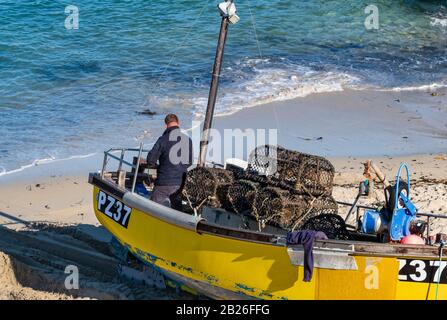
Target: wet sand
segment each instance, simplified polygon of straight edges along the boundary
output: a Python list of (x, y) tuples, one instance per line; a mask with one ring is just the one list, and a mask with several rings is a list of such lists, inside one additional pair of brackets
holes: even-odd
[[(303, 98), (269, 103), (264, 105), (246, 109), (228, 116), (217, 117), (213, 126), (223, 135), (226, 128), (253, 129), (277, 129), (277, 142), (282, 146), (303, 152), (330, 157), (383, 157), (447, 152), (447, 88), (432, 91), (425, 90), (410, 92), (376, 91), (363, 90), (313, 94)], [(223, 147), (221, 153), (231, 152)], [(215, 162), (222, 161), (216, 157)]]

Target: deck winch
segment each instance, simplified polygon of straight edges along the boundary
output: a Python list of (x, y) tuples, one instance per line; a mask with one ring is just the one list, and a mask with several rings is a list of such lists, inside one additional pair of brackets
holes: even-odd
[[(367, 210), (363, 216), (362, 227), (362, 232), (369, 234), (376, 234), (382, 237), (383, 240), (399, 241), (403, 238), (413, 233), (421, 234), (423, 232), (421, 223), (416, 219), (417, 209), (414, 204), (410, 201), (410, 178), (408, 166), (403, 162), (399, 168), (396, 178), (396, 182), (395, 186), (391, 186), (385, 190), (387, 201), (387, 205), (379, 211)], [(407, 177), (407, 182), (401, 181), (401, 175), (402, 169), (405, 169)]]

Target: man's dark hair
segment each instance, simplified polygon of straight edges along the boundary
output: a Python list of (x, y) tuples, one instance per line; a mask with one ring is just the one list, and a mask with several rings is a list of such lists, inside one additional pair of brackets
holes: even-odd
[(166, 125), (172, 122), (179, 122), (178, 117), (174, 114), (169, 114), (165, 117), (165, 121), (164, 119)]

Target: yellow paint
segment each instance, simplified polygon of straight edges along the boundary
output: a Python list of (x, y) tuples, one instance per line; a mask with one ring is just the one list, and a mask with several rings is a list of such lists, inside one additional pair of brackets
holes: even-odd
[(395, 288), (397, 279), (398, 267), (398, 263), (396, 259), (385, 258), (379, 259), (367, 257), (356, 257), (358, 271), (333, 270), (323, 269), (318, 270), (320, 275), (319, 280), (320, 285), (318, 299), (393, 299), (397, 296)]
[[(315, 268), (311, 282), (303, 282), (303, 267), (292, 266), (285, 247), (257, 243), (226, 238), (215, 235), (201, 234), (170, 224), (133, 208), (127, 229), (112, 220), (97, 209), (97, 196), (99, 189), (94, 187), (94, 203), (95, 213), (100, 223), (120, 241), (130, 246), (131, 250), (142, 258), (158, 267), (186, 277), (204, 282), (235, 292), (240, 292), (257, 298), (270, 299), (418, 299), (435, 298), (436, 284), (402, 282), (397, 279), (399, 264), (395, 257), (375, 257), (355, 256), (359, 270), (332, 270)], [(447, 299), (447, 285), (440, 284), (439, 299)]]

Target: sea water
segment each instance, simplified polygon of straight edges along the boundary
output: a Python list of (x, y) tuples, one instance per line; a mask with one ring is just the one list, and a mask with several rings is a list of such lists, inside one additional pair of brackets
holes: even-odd
[[(139, 137), (144, 136), (149, 144), (160, 133), (163, 115), (169, 112), (178, 113), (185, 124), (204, 114), (220, 20), (214, 0), (181, 0), (133, 1), (115, 0), (93, 1), (82, 0), (56, 1), (0, 0), (0, 175), (41, 162), (89, 155), (114, 146), (136, 145)], [(355, 0), (236, 0), (240, 22), (230, 27), (225, 54), (216, 113), (223, 114), (268, 101), (305, 96), (311, 93), (343, 90), (347, 88), (376, 88), (395, 90), (447, 85), (447, 1), (374, 0), (379, 25), (371, 27), (371, 1)], [(156, 112), (152, 117), (137, 113), (147, 109)]]

